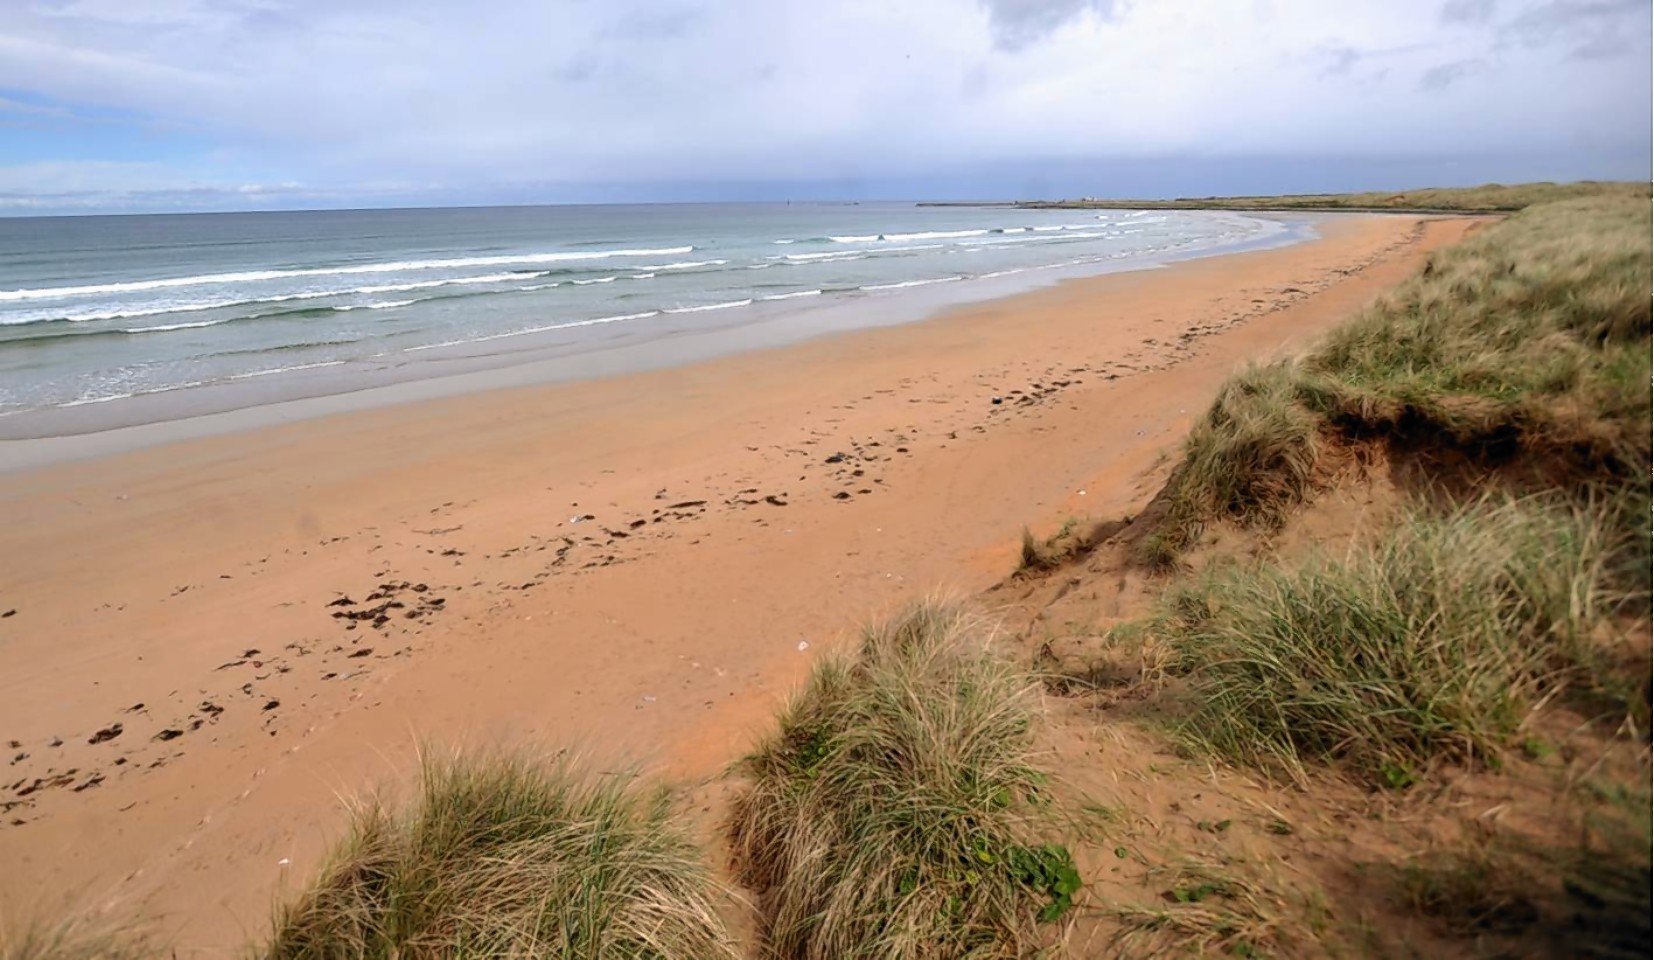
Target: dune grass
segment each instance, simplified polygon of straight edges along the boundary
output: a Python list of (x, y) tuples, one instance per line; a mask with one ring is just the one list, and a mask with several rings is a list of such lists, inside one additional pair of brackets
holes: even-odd
[(165, 955), (151, 930), (98, 913), (64, 908), (49, 920), (37, 918), (26, 922), (0, 921), (0, 960), (156, 960)]
[(1452, 212), (1511, 212), (1539, 204), (1595, 196), (1608, 196), (1649, 202), (1651, 188), (1647, 182), (1586, 181), (1562, 184), (1547, 182), (1507, 185), (1494, 183), (1464, 188), (1431, 188), (1339, 194), (1316, 194), (1182, 198), (1174, 200), (1111, 200), (1036, 202), (1023, 205), (1033, 207), (1172, 209), (1431, 211)]
[(1026, 955), (1042, 940), (1036, 924), (1065, 915), (1081, 883), (1066, 848), (1040, 842), (1053, 825), (1045, 776), (1036, 768), (1032, 751), (1034, 695), (1032, 681), (986, 654), (984, 626), (956, 606), (922, 605), (884, 625), (866, 631), (858, 658), (824, 662), (781, 717), (780, 731), (742, 764), (751, 784), (732, 812), (731, 842), (744, 883), (761, 893), (770, 954), (807, 960), (996, 957)]
[(1266, 565), (1222, 570), (1171, 593), (1165, 630), (1169, 671), (1187, 678), (1189, 711), (1180, 729), (1193, 743), (1233, 760), (1301, 777), (1306, 761), (1336, 761), (1375, 786), (1405, 787), (1438, 760), (1497, 764), (1532, 709), (1548, 696), (1571, 691), (1589, 695), (1594, 708), (1636, 714), (1647, 722), (1647, 670), (1628, 668), (1612, 620), (1619, 614), (1647, 611), (1647, 567), (1639, 587), (1622, 579), (1625, 552), (1636, 552), (1618, 519), (1626, 504), (1535, 495), (1523, 498), (1487, 497), (1446, 512), (1418, 506), (1378, 541), (1340, 558), (1314, 558), (1296, 567)]
[(418, 797), (403, 811), (370, 799), (355, 809), (351, 829), (318, 880), (293, 904), (279, 909), (272, 938), (261, 954), (271, 960), (358, 958), (542, 957), (627, 960), (713, 960), (738, 956), (717, 912), (713, 886), (686, 831), (673, 817), (665, 793), (592, 771), (565, 759), (543, 760), (517, 752), (474, 755), (426, 755)]
[(1527, 209), (1434, 256), (1420, 272), (1332, 333), (1306, 357), (1243, 370), (1224, 385), (1214, 405), (1191, 432), (1150, 527), (1138, 541), (1137, 556), (1145, 564), (1166, 569), (1199, 537), (1204, 524), (1221, 518), (1245, 524), (1271, 522), (1311, 490), (1326, 449), (1339, 442), (1383, 441), (1455, 451), (1490, 469), (1522, 457), (1537, 488), (1613, 480), (1645, 484), (1654, 420), (1650, 388), (1651, 256), (1649, 203), (1609, 196), (1547, 204)]

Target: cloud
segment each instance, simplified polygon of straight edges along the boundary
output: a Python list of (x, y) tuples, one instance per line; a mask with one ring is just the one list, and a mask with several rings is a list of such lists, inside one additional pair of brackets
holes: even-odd
[(1479, 24), (1488, 22), (1494, 15), (1497, 5), (1497, 0), (1446, 0), (1440, 11), (1441, 20), (1446, 23), (1458, 23)]
[(1641, 34), (1645, 40), (1651, 29), (1651, 7), (1647, 0), (1548, 0), (1528, 7), (1500, 28), (1501, 38), (1533, 48), (1566, 44), (1577, 51), (1590, 49), (1631, 51), (1636, 48), (1627, 41), (1627, 34)]
[(1066, 23), (1087, 13), (1092, 13), (1105, 20), (1118, 16), (1127, 5), (1127, 0), (981, 0), (987, 10), (996, 45), (1003, 50), (1018, 50), (1045, 38)]
[(1420, 88), (1427, 91), (1440, 91), (1445, 90), (1486, 66), (1482, 60), (1466, 59), (1433, 66), (1424, 72), (1419, 81)]
[[(0, 4), (0, 96), (48, 113), (0, 109), (0, 161), (113, 162), (101, 190), (236, 190), (240, 184), (303, 184), (318, 197), (608, 196), (605, 185), (711, 183), (910, 184), (983, 182), (970, 173), (1173, 158), (1275, 157), (1550, 156), (1568, 143), (1571, 160), (1551, 176), (1589, 175), (1607, 158), (1647, 153), (1649, 13), (1617, 0), (1347, 0), (1267, 0), (1216, 4), (1200, 0), (908, 0), (902, 4), (805, 0), (498, 0), (466, 6), (440, 0), (36, 0)], [(93, 138), (70, 116), (121, 118)], [(12, 193), (53, 190), (45, 173)], [(156, 184), (145, 162), (159, 164), (173, 179)], [(1029, 176), (1005, 174), (1008, 193)]]

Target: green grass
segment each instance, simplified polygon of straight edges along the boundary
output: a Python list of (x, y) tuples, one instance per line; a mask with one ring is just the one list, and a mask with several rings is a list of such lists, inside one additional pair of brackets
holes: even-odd
[(780, 730), (742, 764), (751, 784), (737, 802), (731, 824), (732, 846), (743, 881), (762, 896), (768, 948), (774, 956), (811, 960), (1025, 956), (1044, 940), (1037, 924), (1062, 918), (1080, 885), (1066, 848), (1044, 844), (1053, 821), (1045, 777), (1036, 767), (1032, 748), (1034, 693), (1031, 680), (986, 654), (984, 626), (955, 606), (923, 605), (865, 634), (858, 658), (823, 663), (781, 717)]
[(1589, 694), (1592, 708), (1637, 715), (1647, 729), (1647, 669), (1628, 668), (1613, 628), (1616, 615), (1646, 611), (1647, 566), (1639, 587), (1621, 579), (1624, 554), (1640, 549), (1627, 538), (1617, 516), (1628, 507), (1616, 501), (1581, 504), (1555, 495), (1481, 499), (1444, 514), (1418, 506), (1378, 541), (1338, 558), (1317, 557), (1294, 567), (1263, 565), (1222, 570), (1170, 594), (1164, 629), (1169, 672), (1186, 677), (1189, 711), (1181, 730), (1194, 743), (1229, 759), (1300, 777), (1306, 761), (1336, 761), (1375, 786), (1406, 787), (1438, 760), (1498, 764), (1532, 709), (1555, 691)]
[(1243, 524), (1276, 524), (1312, 490), (1323, 447), (1319, 418), (1298, 402), (1291, 368), (1279, 364), (1271, 366), (1251, 366), (1225, 383), (1205, 416), (1193, 425), (1185, 443), (1185, 455), (1171, 477), (1158, 509), (1151, 506), (1152, 530), (1135, 545), (1136, 558), (1151, 568), (1165, 569), (1175, 565), (1178, 554), (1196, 540), (1207, 522), (1223, 518)]
[(1538, 204), (1595, 196), (1609, 196), (1649, 202), (1650, 188), (1648, 183), (1586, 181), (1562, 184), (1545, 182), (1514, 185), (1491, 184), (1461, 188), (1432, 188), (1340, 194), (1321, 194), (1184, 198), (1173, 200), (1111, 200), (1032, 202), (1020, 205), (1025, 207), (1167, 209), (1326, 210), (1478, 212), (1510, 212)]
[(1650, 389), (1651, 257), (1649, 203), (1608, 196), (1534, 206), (1434, 255), (1422, 271), (1339, 327), (1305, 358), (1249, 368), (1225, 384), (1212, 408), (1190, 433), (1180, 460), (1137, 542), (1137, 559), (1153, 567), (1170, 567), (1210, 521), (1226, 518), (1243, 524), (1272, 522), (1311, 491), (1326, 450), (1339, 443), (1384, 442), (1398, 449), (1458, 454), (1478, 469), (1491, 470), (1518, 463), (1528, 489), (1613, 482), (1646, 484), (1654, 420)]
[(686, 831), (673, 817), (664, 791), (644, 789), (620, 777), (600, 775), (567, 760), (543, 760), (520, 754), (426, 756), (419, 795), (402, 811), (369, 799), (355, 810), (350, 831), (319, 878), (296, 902), (279, 910), (272, 939), (261, 954), (271, 960), (358, 958), (543, 957), (626, 960), (712, 960), (737, 956), (717, 911), (715, 890)]

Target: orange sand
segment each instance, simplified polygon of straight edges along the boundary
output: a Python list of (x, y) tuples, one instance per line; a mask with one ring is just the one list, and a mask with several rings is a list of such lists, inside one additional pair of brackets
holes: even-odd
[[(342, 822), (339, 795), (408, 773), (419, 741), (547, 740), (699, 781), (716, 774), (764, 728), (777, 702), (823, 652), (847, 642), (857, 623), (934, 589), (979, 592), (1011, 570), (1022, 525), (1047, 530), (1069, 515), (1116, 516), (1147, 499), (1144, 471), (1172, 450), (1227, 371), (1323, 331), (1462, 234), (1470, 221), (1367, 216), (1331, 222), (1318, 242), (1082, 281), (913, 323), (613, 380), (508, 390), (365, 411), (0, 477), (0, 615), (0, 728), (7, 765), (0, 787), (0, 909), (54, 908), (67, 896), (161, 919), (183, 955), (223, 956), (263, 930), (275, 895), (308, 877)], [(382, 624), (333, 616), (387, 602)]]

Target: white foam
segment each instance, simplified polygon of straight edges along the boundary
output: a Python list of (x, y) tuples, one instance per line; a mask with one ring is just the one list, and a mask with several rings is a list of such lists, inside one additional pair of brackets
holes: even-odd
[(1060, 237), (1052, 237), (1047, 233), (1031, 236), (994, 237), (963, 239), (956, 242), (962, 246), (992, 246), (1025, 243), (1050, 243), (1070, 239), (1101, 238), (1109, 235), (1105, 232), (1073, 233)]
[(138, 395), (137, 391), (103, 396), (84, 397), (56, 405), (65, 408), (100, 403), (129, 398)]
[[(395, 284), (375, 285), (352, 288), (337, 292), (341, 294), (371, 294), (393, 292), (401, 292), (453, 285), (463, 285), (507, 282), (541, 276), (545, 273), (529, 275), (522, 273), (498, 273), (485, 275)], [(311, 292), (299, 296), (308, 298), (332, 295), (332, 292)]]
[(348, 361), (342, 360), (332, 360), (267, 369), (232, 375), (227, 379), (238, 380), (266, 376), (274, 374), (341, 365)]
[(640, 265), (641, 269), (648, 271), (692, 269), (696, 267), (722, 265), (729, 261), (722, 259), (712, 259), (714, 260), (676, 262), (656, 265)]
[(651, 272), (629, 275), (628, 274), (628, 279), (639, 280), (654, 278), (657, 274)]
[(53, 320), (80, 322), (137, 318), (175, 313), (184, 313), (240, 306), (354, 295), (409, 291), (447, 286), (498, 283), (531, 278), (545, 274), (497, 273), (484, 275), (415, 282), (305, 291), (268, 297), (219, 299), (189, 302), (173, 302), (147, 307), (108, 306), (78, 313), (61, 314), (58, 310), (42, 310), (9, 319), (0, 319), (0, 325), (22, 325)]
[(377, 301), (364, 304), (335, 306), (334, 310), (340, 312), (346, 312), (359, 309), (379, 310), (411, 305), (420, 301), (416, 299), (407, 300)]
[(820, 295), (822, 291), (818, 289), (809, 290), (765, 296), (758, 299), (765, 301), (773, 301)]
[(694, 313), (740, 307), (749, 305), (754, 301), (750, 298), (745, 299), (698, 306), (666, 309), (662, 312), (669, 314)]
[(617, 250), (596, 252), (564, 252), (408, 261), (303, 269), (245, 271), (104, 284), (0, 291), (0, 302), (141, 291), (205, 285), (242, 283), (305, 277), (405, 272), (473, 266), (498, 266), (540, 264), (628, 257), (672, 255), (692, 252), (693, 245), (667, 248)]
[(101, 403), (176, 390), (208, 385), (212, 380), (196, 380), (147, 390), (143, 390), (99, 396), (83, 397), (56, 405), (57, 407), (64, 408)]
[(942, 278), (915, 280), (884, 284), (865, 285), (858, 288), (864, 291), (871, 291), (906, 288), (955, 281), (965, 279), (961, 276), (951, 276)]
[(589, 279), (576, 279), (571, 282), (575, 285), (586, 285), (606, 283), (612, 282), (618, 278), (615, 275), (606, 277)]
[(883, 235), (851, 235), (847, 236), (828, 236), (830, 241), (842, 243), (857, 243), (874, 242), (884, 239)]
[(232, 299), (197, 303), (176, 304), (147, 308), (115, 307), (69, 314), (61, 314), (57, 311), (48, 311), (11, 319), (0, 320), (0, 325), (19, 325), (56, 320), (71, 322), (87, 322), (117, 319), (131, 319), (175, 313), (186, 313), (237, 305), (246, 301)]
[(460, 339), (405, 348), (402, 352), (414, 352), (452, 346), (491, 341), (524, 335), (563, 329), (582, 327), (652, 317), (658, 315), (661, 311), (648, 311), (638, 313), (559, 323), (473, 338)]
[(843, 254), (830, 258), (804, 259), (786, 259), (777, 262), (789, 266), (806, 266), (825, 263), (840, 263), (868, 259), (870, 254), (864, 253), (852, 253), (850, 254)]
[(889, 234), (881, 235), (879, 239), (894, 242), (917, 240), (942, 239), (950, 239), (984, 235), (988, 233), (988, 229), (972, 229), (968, 230), (942, 231), (930, 231), (905, 234)]
[(791, 254), (785, 255), (785, 259), (791, 261), (804, 261), (834, 259), (861, 259), (865, 254), (841, 251), (829, 251), (825, 252), (798, 254)]
[(230, 322), (230, 317), (212, 320), (161, 325), (155, 326), (123, 329), (122, 332), (128, 334), (135, 334), (155, 332), (165, 332), (178, 330), (210, 327)]

